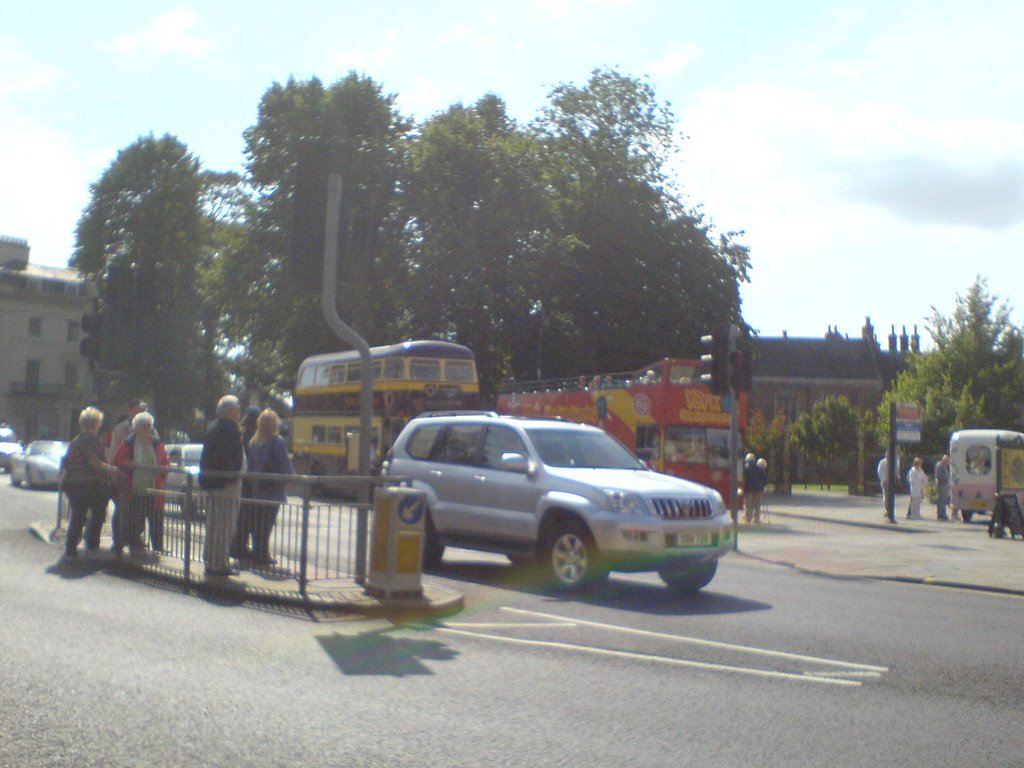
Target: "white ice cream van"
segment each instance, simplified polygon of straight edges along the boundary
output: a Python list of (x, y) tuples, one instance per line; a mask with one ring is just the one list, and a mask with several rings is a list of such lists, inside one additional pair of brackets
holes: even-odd
[(954, 511), (958, 510), (967, 522), (974, 513), (991, 513), (994, 507), (997, 490), (997, 449), (1000, 445), (1013, 444), (1024, 446), (1024, 434), (1008, 430), (986, 429), (968, 429), (955, 432), (951, 435), (949, 452), (951, 471), (951, 505)]

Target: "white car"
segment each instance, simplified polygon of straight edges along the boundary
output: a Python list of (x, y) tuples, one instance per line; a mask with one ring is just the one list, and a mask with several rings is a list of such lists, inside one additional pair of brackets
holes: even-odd
[(40, 440), (29, 443), (24, 450), (10, 456), (10, 483), (15, 486), (25, 483), (29, 488), (42, 487), (58, 487), (60, 480), (60, 465), (69, 443), (58, 441)]
[(6, 471), (10, 471), (10, 455), (21, 452), (22, 448), (13, 429), (5, 424), (0, 424), (0, 468)]
[[(198, 489), (198, 482), (199, 464), (203, 446), (201, 443), (174, 443), (165, 445), (170, 467), (184, 470), (194, 477), (193, 487)], [(186, 475), (181, 472), (169, 472), (164, 487), (166, 491), (179, 492), (184, 491), (187, 483)]]

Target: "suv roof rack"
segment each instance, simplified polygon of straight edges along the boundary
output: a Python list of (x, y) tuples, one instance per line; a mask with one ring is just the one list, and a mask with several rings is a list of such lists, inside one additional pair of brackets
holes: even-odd
[(477, 416), (498, 417), (497, 413), (493, 411), (473, 410), (449, 410), (447, 411), (429, 411), (418, 414), (413, 418), (449, 417), (454, 416)]

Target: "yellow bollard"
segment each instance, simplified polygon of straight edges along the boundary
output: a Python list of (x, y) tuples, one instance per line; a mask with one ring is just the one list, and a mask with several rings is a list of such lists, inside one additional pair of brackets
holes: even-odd
[(384, 599), (422, 597), (422, 553), (426, 504), (425, 493), (411, 488), (390, 487), (377, 489), (374, 507), (374, 517), (371, 539), (369, 572), (364, 589), (368, 595)]

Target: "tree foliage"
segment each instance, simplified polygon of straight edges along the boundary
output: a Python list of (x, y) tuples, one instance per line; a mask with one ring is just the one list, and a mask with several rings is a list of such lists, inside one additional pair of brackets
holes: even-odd
[(76, 235), (76, 248), (71, 264), (96, 281), (107, 324), (105, 329), (107, 348), (106, 362), (111, 396), (123, 399), (135, 394), (150, 397), (165, 430), (189, 422), (194, 404), (203, 398), (197, 373), (201, 343), (195, 292), (202, 252), (203, 217), (200, 200), (203, 189), (199, 163), (184, 144), (170, 135), (142, 137), (121, 152), (91, 188), (91, 199), (80, 220)]
[(915, 402), (923, 407), (921, 452), (938, 455), (948, 450), (950, 433), (962, 428), (992, 428), (1013, 429), (1020, 426), (1024, 387), (1024, 335), (1010, 320), (1011, 307), (989, 293), (986, 280), (978, 276), (965, 295), (957, 295), (953, 314), (947, 318), (934, 309), (929, 328), (934, 348), (927, 353), (913, 356), (906, 371), (902, 373), (883, 401), (880, 411), (887, 435), (889, 402)]
[(830, 395), (814, 405), (811, 410), (800, 415), (792, 427), (792, 442), (810, 458), (821, 463), (824, 467), (827, 485), (831, 485), (833, 470), (836, 460), (856, 450), (858, 437), (863, 418), (844, 395)]

